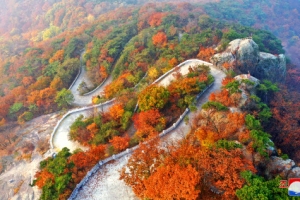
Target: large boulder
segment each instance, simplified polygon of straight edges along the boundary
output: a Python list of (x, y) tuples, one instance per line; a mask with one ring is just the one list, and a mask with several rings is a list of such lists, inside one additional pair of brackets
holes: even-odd
[(286, 65), (285, 56), (283, 55), (276, 56), (268, 53), (260, 52), (257, 44), (250, 38), (243, 39), (237, 39), (230, 42), (228, 47), (224, 52), (216, 54), (211, 57), (211, 61), (215, 66), (224, 71), (228, 71), (224, 66), (225, 63), (228, 63), (234, 70), (238, 74), (242, 74), (249, 73), (260, 79), (268, 79), (272, 81), (279, 82), (285, 81), (284, 80), (286, 72)]
[[(241, 100), (239, 106), (240, 107), (244, 106), (248, 100), (250, 96), (251, 95), (256, 94), (256, 86), (259, 85), (260, 81), (256, 78), (252, 76), (249, 74), (242, 74), (235, 77), (233, 78), (240, 83), (240, 87), (239, 88), (241, 91)], [(246, 82), (242, 80), (247, 80), (250, 82)]]
[(286, 179), (288, 176), (291, 170), (296, 166), (294, 161), (290, 159), (285, 160), (279, 157), (272, 156), (269, 160), (266, 165), (265, 175), (269, 178), (273, 178), (277, 175), (279, 175), (283, 178)]
[(300, 178), (300, 167), (295, 167), (289, 172), (288, 177), (289, 178)]
[(211, 62), (219, 68), (223, 70), (225, 70), (223, 66), (224, 63), (228, 63), (237, 67), (236, 69), (239, 71), (239, 74), (251, 72), (255, 70), (255, 66), (257, 65), (259, 57), (259, 53), (258, 46), (252, 39), (237, 39), (230, 42), (229, 45), (226, 50), (222, 53), (215, 54), (211, 59)]
[(270, 80), (276, 82), (280, 82), (284, 81), (286, 74), (286, 60), (285, 56), (281, 53), (278, 57), (272, 54), (263, 52), (259, 52), (259, 61), (255, 71), (253, 74), (256, 77), (260, 79), (268, 78)]

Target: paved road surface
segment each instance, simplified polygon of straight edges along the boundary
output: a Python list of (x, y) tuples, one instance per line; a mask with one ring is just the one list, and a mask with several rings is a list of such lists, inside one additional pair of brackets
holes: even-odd
[[(105, 165), (102, 170), (98, 170), (98, 171), (86, 184), (79, 192), (76, 199), (81, 200), (95, 200), (102, 199), (104, 200), (109, 199), (132, 200), (137, 199), (132, 191), (123, 181), (119, 180), (119, 171), (122, 167), (126, 165), (129, 154), (119, 159), (114, 163)], [(191, 122), (196, 114), (201, 108), (204, 103), (208, 101), (209, 95), (213, 92), (219, 91), (221, 87), (221, 83), (226, 74), (220, 70), (215, 68), (210, 64), (211, 73), (215, 79), (214, 85), (200, 98), (197, 104), (198, 111), (193, 113), (189, 113), (188, 117), (189, 117)], [(191, 128), (190, 124), (186, 124), (183, 121), (178, 127), (163, 138), (164, 141), (177, 140), (181, 138), (183, 134), (187, 134)], [(181, 70), (182, 74), (190, 65), (202, 63), (204, 61), (196, 60), (192, 60), (186, 63)], [(171, 74), (162, 80), (161, 80), (160, 84), (166, 85), (171, 81), (173, 76)]]
[(73, 95), (75, 100), (74, 100), (73, 104), (77, 106), (87, 106), (92, 104), (92, 97), (97, 95), (101, 95), (106, 85), (110, 84), (112, 81), (112, 76), (109, 76), (101, 86), (102, 87), (97, 88), (87, 95), (80, 95), (78, 90), (77, 90), (81, 82), (82, 84), (83, 80), (88, 86), (92, 86), (93, 85), (90, 81), (87, 75), (85, 67), (82, 63), (82, 58), (85, 52), (83, 52), (80, 59), (81, 61), (81, 71), (79, 76), (76, 80), (75, 82), (70, 89)]

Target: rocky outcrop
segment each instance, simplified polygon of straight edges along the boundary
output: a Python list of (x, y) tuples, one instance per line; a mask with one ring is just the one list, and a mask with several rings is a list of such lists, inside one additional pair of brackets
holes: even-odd
[(300, 178), (300, 167), (296, 167), (292, 168), (292, 169), (289, 173), (287, 178)]
[[(251, 94), (255, 94), (255, 89), (258, 84), (259, 86), (260, 81), (256, 78), (248, 74), (243, 74), (239, 75), (233, 78), (238, 81), (239, 81), (240, 84), (241, 82), (241, 87), (245, 89), (251, 93)], [(243, 82), (243, 80), (247, 80), (251, 81), (249, 83), (245, 82)]]
[(300, 178), (300, 167), (297, 166), (293, 160), (289, 159), (284, 160), (284, 159), (280, 157), (273, 156), (267, 161), (266, 165), (266, 169), (264, 173), (265, 176), (269, 178), (273, 178), (278, 175), (280, 175), (283, 179), (294, 178)]
[(230, 42), (226, 50), (222, 53), (218, 53), (211, 57), (211, 62), (216, 66), (224, 71), (228, 70), (224, 68), (224, 64), (226, 63), (230, 64), (236, 73), (241, 74), (250, 72), (250, 74), (260, 79), (268, 79), (275, 82), (280, 82), (284, 81), (286, 72), (286, 60), (283, 54), (276, 56), (268, 53), (260, 52), (257, 44), (250, 38), (243, 39), (237, 39)]
[[(244, 106), (248, 100), (251, 95), (256, 94), (256, 86), (261, 82), (256, 78), (254, 77), (249, 74), (243, 74), (237, 76), (233, 78), (240, 83), (240, 87), (239, 88), (241, 91), (241, 99), (238, 107), (240, 108)], [(244, 80), (246, 81), (243, 81)]]
[(295, 165), (295, 163), (293, 160), (289, 159), (285, 160), (279, 157), (275, 157), (275, 156), (270, 158), (266, 165), (265, 175), (269, 178), (273, 178), (278, 175), (279, 175), (283, 178), (287, 178), (289, 173)]
[(268, 53), (260, 52), (259, 55), (259, 61), (253, 74), (256, 78), (262, 79), (266, 78), (271, 80), (275, 82), (282, 81), (285, 79), (286, 73), (286, 59), (285, 57), (282, 53), (278, 56), (273, 55)]

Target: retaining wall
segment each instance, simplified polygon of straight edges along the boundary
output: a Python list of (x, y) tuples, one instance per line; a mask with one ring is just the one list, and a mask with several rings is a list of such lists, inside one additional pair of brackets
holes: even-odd
[[(159, 82), (172, 73), (179, 68), (183, 66), (189, 62), (191, 62), (195, 61), (199, 62), (199, 60), (195, 59), (189, 59), (191, 60), (187, 60), (181, 63), (164, 74), (154, 81), (154, 82), (150, 85), (155, 84)], [(134, 110), (134, 114), (138, 109), (138, 101)], [(208, 65), (212, 65), (212, 64), (201, 60), (201, 62), (204, 62), (202, 63)]]
[[(126, 155), (129, 155), (139, 147), (138, 145), (134, 146), (134, 147), (127, 149), (119, 154), (113, 155), (110, 157), (100, 161), (92, 168), (76, 187), (68, 199), (71, 200), (75, 199), (77, 195), (80, 190), (89, 180), (103, 165), (111, 161), (116, 160)], [(184, 112), (172, 126), (167, 129), (162, 131), (159, 135), (159, 137), (162, 137), (169, 133), (177, 128), (184, 119), (185, 117), (189, 112), (190, 111), (189, 108), (186, 108), (186, 109)], [(207, 87), (200, 93), (196, 96), (196, 101), (198, 101), (201, 96), (210, 88), (212, 87), (213, 83)]]
[(79, 108), (68, 111), (57, 123), (51, 134), (50, 141), (50, 146), (52, 150), (54, 147), (53, 142), (53, 138), (58, 128), (64, 119), (68, 117), (70, 115), (74, 113), (81, 112), (87, 110), (89, 110), (95, 108), (99, 108), (99, 107), (107, 105), (112, 103), (113, 101), (114, 103), (115, 98), (113, 99), (100, 104), (86, 107)]
[(71, 89), (74, 85), (75, 83), (78, 79), (82, 71), (82, 65), (83, 67), (82, 62), (82, 57), (85, 52), (85, 50), (83, 50), (82, 54), (81, 52), (80, 60), (80, 64), (79, 71), (76, 77), (73, 81), (69, 88), (70, 91)]
[(109, 77), (105, 78), (103, 82), (94, 89), (93, 90), (82, 95), (82, 96), (86, 96), (93, 93), (97, 90), (105, 83), (108, 78)]
[[(199, 60), (195, 59), (189, 59), (191, 60), (187, 60), (181, 63), (167, 72), (163, 75), (161, 76), (152, 83), (153, 84), (157, 83), (163, 79), (171, 73), (173, 73), (179, 66), (179, 68), (188, 63), (191, 62), (196, 61), (194, 62), (199, 62)], [(202, 64), (210, 65), (210, 66), (213, 64), (204, 61), (200, 61), (204, 63)]]

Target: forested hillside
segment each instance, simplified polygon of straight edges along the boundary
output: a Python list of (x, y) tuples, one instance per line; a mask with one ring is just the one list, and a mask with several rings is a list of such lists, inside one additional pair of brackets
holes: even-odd
[[(147, 143), (134, 153), (127, 166), (132, 169), (129, 173), (122, 171), (121, 178), (132, 189), (137, 197), (155, 199), (169, 199), (182, 197), (194, 199), (200, 198), (247, 199), (247, 193), (256, 187), (257, 181), (266, 186), (258, 189), (258, 196), (267, 194), (266, 198), (288, 198), (282, 190), (275, 190), (271, 195), (272, 186), (278, 184), (280, 179), (273, 174), (267, 180), (256, 175), (262, 172), (261, 164), (268, 161), (273, 140), (276, 147), (280, 147), (279, 155), (286, 159), (286, 153), (297, 162), (300, 162), (299, 138), (300, 70), (297, 66), (299, 59), (297, 52), (300, 48), (299, 31), (299, 20), (300, 2), (290, 0), (285, 2), (266, 0), (219, 1), (193, 0), (188, 3), (179, 1), (112, 0), (61, 0), (38, 0), (16, 1), (4, 0), (0, 10), (0, 120), (1, 136), (0, 149), (12, 156), (5, 148), (15, 141), (17, 136), (10, 138), (6, 128), (17, 123), (21, 125), (35, 117), (58, 111), (65, 111), (75, 107), (69, 88), (82, 67), (86, 70), (90, 85), (82, 82), (79, 87), (80, 94), (89, 92), (111, 77), (111, 82), (104, 88), (102, 93), (96, 93), (92, 100), (94, 105), (102, 103), (115, 98), (115, 102), (108, 110), (97, 113), (85, 118), (81, 116), (74, 121), (70, 128), (68, 139), (85, 147), (87, 151), (78, 149), (73, 152), (64, 147), (55, 157), (50, 157), (40, 163), (40, 169), (35, 175), (34, 185), (42, 190), (41, 199), (67, 199), (75, 187), (94, 165), (106, 158), (145, 141), (153, 140), (163, 130), (172, 126), (186, 109), (197, 110), (195, 100), (196, 96), (212, 84), (214, 79), (208, 66), (200, 65), (189, 67), (187, 73), (183, 75), (175, 67), (174, 81), (166, 86), (151, 83), (186, 59), (196, 58), (209, 62), (212, 55), (224, 51), (232, 40), (239, 38), (249, 38), (258, 45), (259, 51), (274, 54), (275, 58), (286, 51), (290, 57), (287, 67), (286, 81), (275, 84), (267, 80), (261, 80), (260, 84), (247, 80), (238, 81), (234, 80), (236, 69), (227, 63), (223, 65), (228, 76), (222, 81), (221, 91), (210, 95), (209, 102), (202, 106), (203, 112), (197, 114), (196, 121), (191, 122), (186, 118), (186, 123), (192, 123), (192, 129), (186, 138), (179, 143), (169, 144), (163, 150), (157, 147), (160, 142)], [(170, 188), (164, 187), (161, 181), (166, 173), (168, 177)], [(245, 91), (255, 85), (258, 94)], [(246, 103), (242, 105), (244, 92), (248, 95)], [(139, 166), (136, 162), (137, 158), (142, 162)], [(183, 189), (178, 187), (182, 184), (187, 187)]]
[[(126, 42), (144, 27), (157, 25), (156, 21), (165, 16), (168, 12), (174, 14), (175, 17), (170, 16), (165, 21), (171, 25), (178, 15), (185, 18), (182, 22), (182, 30), (173, 29), (171, 34), (190, 32), (198, 25), (197, 20), (198, 16), (205, 13), (202, 6), (195, 7), (187, 3), (180, 3), (175, 5), (167, 4), (156, 7), (157, 4), (150, 4), (144, 13), (133, 12), (135, 1), (127, 1), (122, 8), (117, 2), (99, 1), (25, 1), (4, 1), (4, 5), (1, 9), (1, 21), (0, 60), (1, 66), (0, 71), (2, 75), (0, 91), (1, 110), (0, 115), (1, 124), (13, 120), (25, 121), (41, 114), (56, 111), (59, 107), (55, 99), (58, 91), (69, 86), (76, 75), (79, 67), (79, 55), (86, 45), (88, 53), (86, 56), (88, 72), (95, 86), (101, 82), (111, 70), (112, 65), (121, 52)], [(135, 25), (126, 24), (127, 30), (117, 38), (113, 38), (121, 29), (117, 27), (133, 20), (138, 21)], [(245, 35), (235, 35), (231, 32), (226, 42), (239, 36), (245, 37), (251, 35), (254, 30)], [(266, 42), (267, 38), (262, 35), (257, 35), (255, 39)], [(211, 13), (212, 17), (216, 17), (208, 5), (206, 12)], [(147, 24), (143, 24), (145, 20), (152, 20)], [(34, 8), (34, 12), (24, 11)], [(98, 53), (97, 48), (102, 48)], [(107, 37), (110, 32), (114, 33)], [(100, 72), (96, 65), (101, 68)], [(114, 9), (118, 11), (109, 12)], [(116, 68), (114, 74), (118, 73)], [(231, 13), (229, 8), (227, 13)], [(272, 45), (277, 45), (278, 41)], [(278, 49), (275, 53), (280, 53)], [(22, 95), (17, 95), (22, 91)]]
[(288, 55), (295, 64), (300, 65), (300, 60), (298, 54), (300, 46), (300, 41), (299, 37), (300, 33), (299, 25), (300, 21), (300, 2), (297, 0), (289, 0), (285, 1), (275, 0), (248, 0), (236, 1), (222, 0), (217, 3), (209, 3), (204, 6), (206, 11), (208, 15), (214, 18), (242, 24), (242, 25), (249, 26), (270, 31), (282, 40), (283, 44)]

